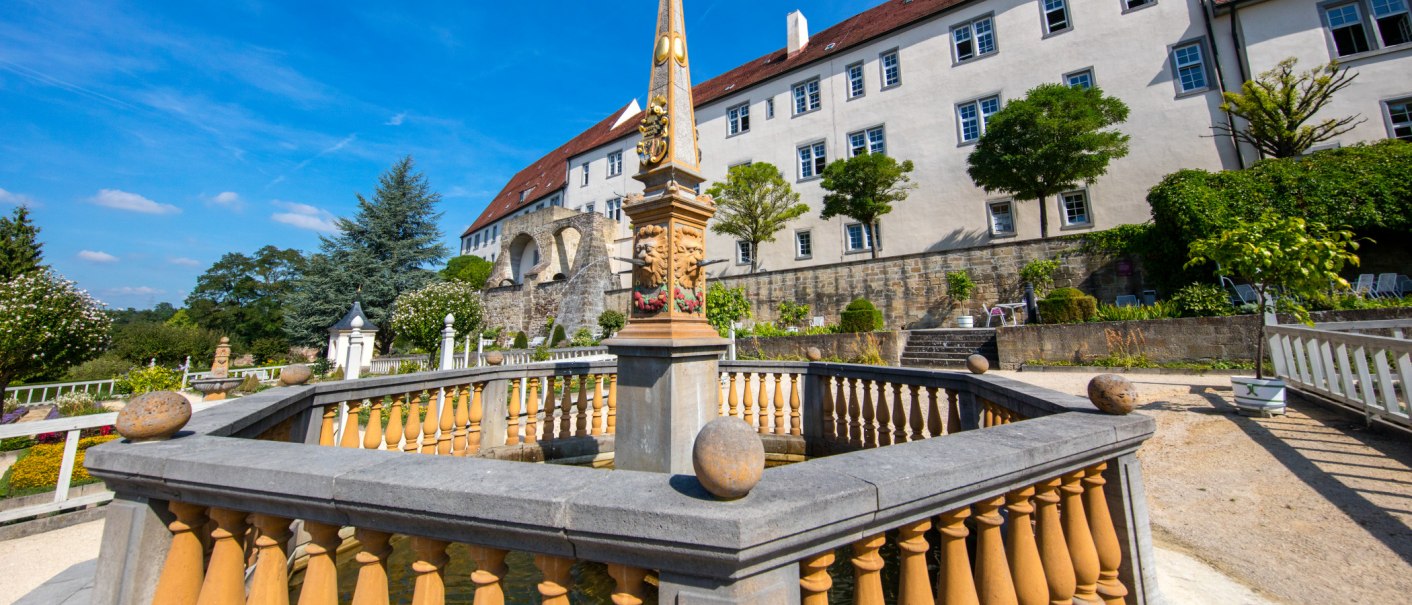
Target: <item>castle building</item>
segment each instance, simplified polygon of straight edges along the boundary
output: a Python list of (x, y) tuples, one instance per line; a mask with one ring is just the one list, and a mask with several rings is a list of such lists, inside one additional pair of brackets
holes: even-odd
[[(1149, 220), (1146, 192), (1165, 175), (1183, 168), (1239, 169), (1259, 159), (1258, 151), (1212, 129), (1233, 119), (1220, 109), (1223, 93), (1292, 56), (1304, 71), (1335, 58), (1359, 75), (1323, 112), (1329, 116), (1360, 114), (1366, 119), (1332, 146), (1412, 134), (1412, 26), (1407, 0), (890, 0), (812, 36), (803, 13), (788, 14), (785, 46), (694, 87), (703, 171), (709, 182), (723, 180), (730, 166), (765, 161), (779, 168), (813, 210), (756, 250), (723, 235), (708, 235), (709, 256), (728, 260), (709, 267), (712, 278), (749, 273), (753, 253), (763, 271), (805, 268), (868, 258), (877, 244), (880, 257), (947, 251), (1041, 238), (1038, 203), (984, 192), (966, 174), (966, 159), (995, 111), (1043, 82), (1098, 87), (1128, 104), (1131, 117), (1119, 128), (1131, 136), (1129, 155), (1110, 164), (1107, 176), (1048, 200), (1049, 236), (1083, 233)], [(640, 107), (635, 100), (517, 174), (462, 236), (461, 251), (497, 262), (494, 285), (522, 285), (528, 268), (540, 264), (540, 243), (515, 247), (505, 226), (516, 217), (554, 207), (599, 214), (614, 222), (610, 256), (626, 257), (631, 239), (622, 209), (623, 199), (643, 188), (628, 176), (637, 173)], [(878, 237), (849, 218), (819, 219), (823, 196), (820, 174), (826, 163), (867, 151), (914, 161), (916, 190), (880, 221)], [(629, 266), (614, 260), (611, 271), (621, 276)]]

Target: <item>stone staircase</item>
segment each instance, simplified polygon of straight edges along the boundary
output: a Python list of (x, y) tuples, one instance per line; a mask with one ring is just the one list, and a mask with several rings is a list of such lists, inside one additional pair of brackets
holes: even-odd
[(978, 328), (966, 329), (915, 330), (910, 332), (906, 346), (901, 357), (901, 366), (906, 367), (941, 368), (958, 369), (964, 368), (966, 360), (972, 354), (980, 353), (989, 359), (992, 367), (998, 367), (999, 363), (995, 329)]

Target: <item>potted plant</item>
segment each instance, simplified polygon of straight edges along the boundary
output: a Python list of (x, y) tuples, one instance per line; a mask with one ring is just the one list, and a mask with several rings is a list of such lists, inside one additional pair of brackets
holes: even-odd
[(967, 270), (963, 270), (948, 272), (946, 276), (948, 294), (955, 303), (961, 306), (961, 314), (956, 319), (958, 328), (974, 328), (974, 317), (969, 314), (969, 308), (966, 304), (974, 292), (976, 286)]
[(1318, 295), (1332, 285), (1338, 288), (1348, 288), (1348, 282), (1338, 275), (1346, 264), (1358, 265), (1359, 259), (1353, 252), (1359, 248), (1350, 231), (1330, 229), (1319, 223), (1307, 223), (1303, 219), (1266, 213), (1259, 219), (1209, 238), (1191, 242), (1188, 267), (1210, 261), (1218, 264), (1218, 274), (1244, 279), (1256, 290), (1260, 329), (1257, 337), (1255, 377), (1232, 377), (1236, 405), (1239, 411), (1264, 415), (1281, 414), (1285, 412), (1285, 384), (1277, 378), (1266, 379), (1264, 369), (1267, 324), (1276, 308), (1293, 313), (1301, 323), (1312, 325), (1308, 312), (1299, 301)]

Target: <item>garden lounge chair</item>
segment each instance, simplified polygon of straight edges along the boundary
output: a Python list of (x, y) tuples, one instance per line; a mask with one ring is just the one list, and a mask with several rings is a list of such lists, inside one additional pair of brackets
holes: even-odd
[(1115, 305), (1119, 307), (1135, 307), (1139, 306), (1138, 299), (1136, 295), (1121, 295), (1116, 298)]
[(1377, 296), (1391, 298), (1400, 296), (1398, 281), (1398, 275), (1394, 273), (1383, 273), (1378, 276), (1376, 287), (1374, 292)]
[(545, 343), (546, 338), (541, 336), (540, 337), (536, 337), (529, 341), (528, 345), (530, 349), (536, 348)]
[(999, 317), (1002, 327), (1006, 325), (1005, 308), (998, 306), (990, 307), (983, 304), (982, 305), (987, 317), (986, 327), (990, 327), (992, 321), (997, 317)]
[(1258, 297), (1256, 292), (1252, 286), (1248, 284), (1235, 285), (1235, 290), (1238, 297), (1242, 304), (1248, 304), (1253, 305), (1258, 303)]
[(1412, 278), (1405, 275), (1399, 275), (1399, 292), (1400, 296), (1407, 296), (1412, 293)]
[(1357, 279), (1354, 286), (1354, 294), (1361, 297), (1376, 296), (1375, 287), (1375, 276), (1372, 274), (1360, 274)]

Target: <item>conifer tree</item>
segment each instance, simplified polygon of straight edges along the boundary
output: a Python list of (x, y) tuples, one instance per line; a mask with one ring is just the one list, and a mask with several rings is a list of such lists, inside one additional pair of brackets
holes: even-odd
[(7, 281), (42, 268), (42, 244), (38, 242), (37, 237), (40, 230), (30, 221), (28, 208), (19, 205), (14, 211), (11, 218), (0, 216), (0, 281)]
[(437, 222), (442, 215), (434, 210), (442, 196), (432, 191), (425, 176), (414, 171), (413, 159), (408, 155), (382, 174), (372, 200), (358, 195), (359, 211), (352, 219), (340, 218), (335, 222), (340, 232), (332, 237), (321, 237), (320, 251), (312, 257), (290, 301), (290, 308), (285, 317), (287, 333), (295, 343), (318, 346), (325, 342), (327, 328), (337, 322), (355, 300), (359, 300), (369, 319), (379, 327), (378, 344), (380, 352), (388, 352), (395, 337), (390, 321), (395, 299), (402, 293), (417, 290), (439, 279), (429, 267), (439, 264), (447, 254)]

